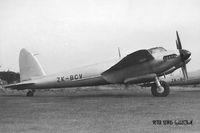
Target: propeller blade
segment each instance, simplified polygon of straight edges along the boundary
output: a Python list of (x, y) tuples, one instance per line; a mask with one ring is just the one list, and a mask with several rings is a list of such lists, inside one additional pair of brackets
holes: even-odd
[(179, 45), (177, 39), (176, 42), (177, 49), (179, 49)]
[(176, 31), (177, 38), (176, 42), (177, 40), (176, 45), (177, 43), (177, 49), (182, 49), (182, 45), (180, 40), (178, 32)]
[(187, 80), (188, 78), (188, 76), (186, 64), (185, 64), (181, 67), (184, 78), (184, 80)]
[(188, 76), (186, 64), (188, 63), (186, 59), (188, 55), (188, 53), (184, 50), (182, 50), (182, 46), (178, 32), (179, 31), (176, 31), (177, 41), (176, 39), (176, 44), (177, 48), (179, 51), (181, 59), (183, 63), (183, 66), (181, 66), (182, 71), (184, 79), (185, 80), (189, 79), (188, 78)]

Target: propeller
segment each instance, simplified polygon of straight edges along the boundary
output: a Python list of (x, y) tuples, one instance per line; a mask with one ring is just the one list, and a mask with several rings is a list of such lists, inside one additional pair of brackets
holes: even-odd
[(181, 60), (183, 63), (183, 65), (181, 67), (184, 78), (184, 80), (187, 80), (188, 78), (187, 68), (186, 65), (187, 61), (191, 54), (189, 51), (182, 49), (182, 46), (178, 32), (176, 30), (176, 34), (177, 38), (176, 43), (177, 49), (178, 49), (180, 54)]

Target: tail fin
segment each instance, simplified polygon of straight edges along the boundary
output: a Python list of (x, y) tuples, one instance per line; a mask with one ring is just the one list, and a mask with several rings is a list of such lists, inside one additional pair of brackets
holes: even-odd
[(20, 80), (23, 81), (31, 80), (31, 78), (38, 77), (40, 77), (46, 75), (44, 71), (36, 57), (35, 57), (29, 52), (25, 49), (21, 49), (19, 57), (19, 61), (20, 75)]

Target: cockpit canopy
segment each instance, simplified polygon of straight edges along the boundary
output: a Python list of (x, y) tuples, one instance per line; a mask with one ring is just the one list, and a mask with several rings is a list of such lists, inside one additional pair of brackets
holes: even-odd
[(160, 52), (168, 51), (162, 47), (155, 47), (147, 50), (152, 54)]

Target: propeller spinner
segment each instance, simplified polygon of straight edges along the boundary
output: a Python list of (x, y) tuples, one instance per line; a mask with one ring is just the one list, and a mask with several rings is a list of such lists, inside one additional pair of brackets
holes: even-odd
[(187, 59), (191, 56), (191, 52), (190, 52), (186, 50), (182, 49), (182, 45), (180, 40), (178, 32), (176, 30), (176, 34), (177, 38), (176, 43), (177, 49), (178, 49), (180, 54), (181, 60), (181, 61), (185, 64), (181, 67), (184, 78), (184, 80), (187, 80), (188, 79), (187, 66), (186, 68)]

